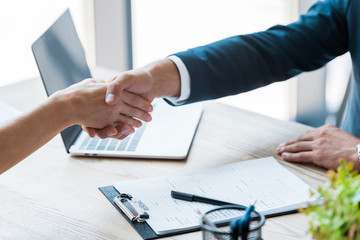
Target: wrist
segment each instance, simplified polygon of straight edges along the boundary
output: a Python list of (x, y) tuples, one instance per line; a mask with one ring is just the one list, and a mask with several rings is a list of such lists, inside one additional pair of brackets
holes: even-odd
[(74, 108), (71, 101), (71, 97), (67, 96), (67, 94), (62, 94), (61, 91), (57, 92), (48, 98), (47, 105), (49, 106), (48, 109), (49, 114), (50, 112), (50, 117), (54, 120), (61, 129), (66, 128), (77, 123), (76, 118), (76, 112), (72, 110), (74, 109)]
[(175, 64), (171, 60), (167, 59), (163, 59), (155, 62), (147, 66), (149, 72), (151, 76), (153, 82), (153, 86), (155, 93), (155, 97), (159, 98), (160, 97), (176, 97), (180, 96), (181, 90), (181, 85), (180, 74), (178, 69)]

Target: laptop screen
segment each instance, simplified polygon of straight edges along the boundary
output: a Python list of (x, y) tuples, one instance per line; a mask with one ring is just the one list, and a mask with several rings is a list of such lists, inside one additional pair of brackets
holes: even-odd
[[(69, 9), (67, 9), (48, 30), (33, 43), (32, 49), (40, 74), (48, 95), (49, 96), (56, 92), (82, 80), (91, 77), (91, 74), (86, 61), (85, 53), (77, 34)], [(68, 128), (61, 132), (62, 137), (67, 151), (74, 142), (81, 131), (81, 127), (77, 125)]]

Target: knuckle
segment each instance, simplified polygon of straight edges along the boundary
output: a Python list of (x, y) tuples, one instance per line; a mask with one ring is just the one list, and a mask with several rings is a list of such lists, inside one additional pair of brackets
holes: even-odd
[(299, 149), (299, 144), (297, 143), (293, 143), (295, 144), (292, 144), (284, 148), (284, 152), (297, 152)]
[(106, 138), (105, 134), (101, 133), (97, 134), (97, 135), (99, 138), (104, 139)]
[(294, 154), (293, 156), (296, 161), (300, 161), (304, 159), (306, 156), (304, 155), (306, 154), (301, 152), (297, 154)]
[(107, 137), (106, 134), (106, 128), (102, 129), (100, 129), (96, 130), (96, 136), (97, 136), (102, 139), (105, 139)]
[(139, 97), (133, 96), (131, 97), (133, 97), (132, 101), (135, 107), (136, 106), (142, 106), (142, 103)]
[(301, 141), (305, 138), (304, 135), (302, 135), (298, 136), (295, 140), (297, 142)]
[(325, 124), (324, 127), (327, 128), (336, 128), (334, 125), (330, 124)]
[(299, 161), (299, 155), (301, 154), (290, 154), (292, 153), (288, 154), (288, 160), (295, 161)]
[(324, 153), (325, 152), (324, 149), (317, 149), (313, 151), (315, 156), (322, 156)]
[(320, 130), (318, 135), (321, 137), (326, 137), (328, 134), (328, 130), (327, 129), (324, 129)]
[(136, 120), (130, 117), (127, 117), (127, 122), (126, 123), (131, 126), (135, 126), (136, 124)]
[(321, 138), (317, 140), (317, 144), (318, 146), (322, 146), (326, 144), (328, 140), (325, 138)]
[(130, 106), (139, 106), (140, 102), (139, 97), (137, 95), (130, 93), (127, 92), (127, 96), (129, 103)]
[(294, 145), (293, 143), (292, 150), (292, 151), (296, 152), (299, 151), (300, 147), (301, 146), (297, 143), (295, 143)]
[(112, 138), (116, 139), (121, 140), (122, 135), (120, 134), (122, 133), (119, 133), (111, 137)]
[(291, 150), (291, 145), (286, 145), (288, 146), (284, 146), (282, 150), (282, 152), (290, 152)]
[(121, 87), (121, 82), (117, 77), (115, 80), (108, 84), (108, 88), (111, 89), (116, 89), (120, 87)]
[(139, 118), (145, 120), (147, 119), (148, 114), (142, 111), (140, 111), (139, 114)]
[(305, 134), (309, 134), (313, 132), (315, 130), (311, 129), (309, 131), (308, 129), (305, 133)]
[(132, 117), (130, 117), (125, 115), (121, 115), (121, 118), (119, 122), (127, 124), (131, 126), (135, 126), (136, 124), (135, 118), (134, 120)]

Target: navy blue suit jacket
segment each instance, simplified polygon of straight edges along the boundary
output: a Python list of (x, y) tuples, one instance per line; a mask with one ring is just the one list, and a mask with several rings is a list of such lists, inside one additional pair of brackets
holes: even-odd
[(208, 45), (195, 48), (174, 54), (182, 59), (189, 72), (191, 80), (191, 93), (187, 103), (217, 98), (246, 91), (278, 81), (286, 80), (302, 72), (314, 70), (324, 65), (335, 57), (350, 51), (353, 65), (354, 80), (344, 126), (345, 130), (359, 137), (360, 133), (360, 17), (360, 0), (327, 0), (318, 2), (304, 15), (296, 22), (286, 26), (278, 25), (265, 31), (247, 35), (234, 36)]

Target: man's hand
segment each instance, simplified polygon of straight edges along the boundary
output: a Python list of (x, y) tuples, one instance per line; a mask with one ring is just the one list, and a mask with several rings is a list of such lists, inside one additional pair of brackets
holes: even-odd
[[(153, 63), (145, 67), (128, 71), (120, 74), (110, 81), (105, 98), (106, 102), (110, 105), (116, 104), (125, 92), (136, 94), (149, 101), (150, 102), (157, 97), (172, 97), (179, 96), (181, 87), (179, 72), (175, 64), (170, 59), (165, 59)], [(132, 132), (126, 131), (127, 125), (119, 125), (117, 128), (110, 126), (102, 129), (84, 128), (92, 138), (95, 134), (101, 138), (111, 137), (118, 139), (122, 139)], [(133, 101), (127, 102), (128, 105), (135, 106), (138, 104), (134, 97)], [(151, 112), (152, 108), (150, 107), (147, 111)], [(133, 117), (130, 113), (129, 117)]]
[(324, 125), (324, 126), (311, 130), (296, 138), (280, 145), (277, 149), (277, 153), (281, 156), (283, 160), (291, 162), (311, 162), (328, 169), (336, 169), (339, 165), (339, 159), (344, 158), (346, 161), (354, 163), (354, 168), (359, 170), (360, 168), (356, 150), (356, 146), (360, 143), (360, 139), (357, 138), (349, 133), (342, 130), (332, 125)]

